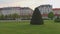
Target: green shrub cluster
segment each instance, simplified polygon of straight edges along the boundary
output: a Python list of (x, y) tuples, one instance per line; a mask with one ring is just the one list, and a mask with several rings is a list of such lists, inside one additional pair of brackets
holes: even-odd
[(21, 18), (19, 17), (21, 16), (15, 13), (13, 14), (5, 15), (1, 14), (3, 15), (0, 15), (0, 20), (11, 19)]
[(60, 22), (60, 20), (59, 16), (56, 18), (55, 18), (54, 22)]

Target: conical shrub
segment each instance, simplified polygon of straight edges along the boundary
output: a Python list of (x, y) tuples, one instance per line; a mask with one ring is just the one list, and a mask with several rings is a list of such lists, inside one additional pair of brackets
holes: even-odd
[(33, 13), (32, 18), (30, 24), (35, 25), (42, 25), (43, 24), (43, 20), (40, 12), (38, 8), (35, 8), (34, 12)]

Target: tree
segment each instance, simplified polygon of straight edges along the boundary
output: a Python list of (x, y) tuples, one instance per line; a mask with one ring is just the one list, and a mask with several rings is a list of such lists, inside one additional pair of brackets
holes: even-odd
[(48, 18), (51, 18), (51, 21), (54, 17), (54, 16), (53, 12), (51, 12), (48, 14)]
[(0, 16), (0, 19), (4, 19), (4, 15), (2, 13)]
[(15, 13), (11, 15), (13, 17), (11, 18), (17, 19), (15, 18), (20, 18), (20, 15), (19, 15)]
[(8, 18), (12, 18), (12, 14), (10, 14), (9, 13)]
[(40, 12), (38, 8), (35, 8), (34, 12), (33, 13), (32, 18), (30, 24), (35, 25), (42, 25), (43, 24), (43, 20)]
[(30, 19), (31, 16), (30, 15), (26, 15), (26, 18), (29, 19)]
[(4, 18), (7, 19), (8, 17), (8, 15), (5, 15)]

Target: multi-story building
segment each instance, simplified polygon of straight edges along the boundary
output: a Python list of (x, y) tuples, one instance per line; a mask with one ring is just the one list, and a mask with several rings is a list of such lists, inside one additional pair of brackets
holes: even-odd
[(28, 7), (6, 7), (4, 8), (0, 8), (0, 14), (6, 15), (11, 14), (17, 13), (19, 15), (29, 15), (30, 14), (31, 15), (33, 11), (33, 10)]
[(45, 5), (41, 5), (38, 7), (41, 13), (43, 18), (48, 18), (48, 13), (53, 12), (52, 7), (52, 5), (47, 4)]
[(23, 15), (21, 16), (26, 15), (32, 15), (33, 11), (33, 10), (27, 7), (22, 7), (24, 8), (20, 8), (20, 15)]
[(5, 15), (16, 14), (20, 15), (22, 19), (25, 18), (27, 18), (28, 15), (30, 19), (31, 18), (33, 11), (31, 8), (27, 7), (6, 7), (4, 8), (0, 8), (0, 16), (1, 14)]
[[(6, 15), (11, 14), (17, 13), (18, 14), (21, 16), (29, 15), (32, 16), (33, 10), (31, 8), (27, 7), (6, 7), (4, 8), (0, 8), (0, 14)], [(52, 5), (46, 4), (47, 5), (42, 5), (38, 6), (39, 11), (40, 10), (42, 17), (43, 18), (48, 18), (48, 13), (52, 12), (56, 12), (54, 8), (52, 11)]]
[(27, 7), (22, 7), (24, 8), (20, 8), (20, 15), (22, 19), (31, 19), (32, 18), (31, 15), (32, 17), (33, 10)]
[(53, 8), (53, 12), (55, 16), (60, 16), (60, 8)]
[(0, 10), (3, 15), (7, 15), (16, 13), (20, 15), (20, 7), (7, 7), (3, 8), (0, 8)]

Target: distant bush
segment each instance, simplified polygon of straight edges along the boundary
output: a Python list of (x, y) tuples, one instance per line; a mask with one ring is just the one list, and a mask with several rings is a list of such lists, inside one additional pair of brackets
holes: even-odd
[(51, 12), (48, 14), (48, 19), (49, 17), (52, 21), (53, 20), (54, 16), (53, 12)]
[(55, 18), (54, 22), (60, 22), (60, 20), (59, 16), (56, 18)]

